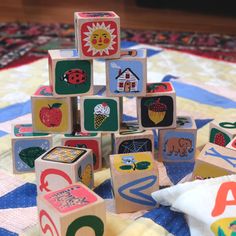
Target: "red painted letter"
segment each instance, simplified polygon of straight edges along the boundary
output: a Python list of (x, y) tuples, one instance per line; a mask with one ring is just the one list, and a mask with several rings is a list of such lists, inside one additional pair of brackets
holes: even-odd
[[(212, 216), (215, 217), (221, 215), (224, 211), (226, 207), (227, 206), (231, 205), (235, 205), (236, 208), (236, 182), (226, 182), (222, 184), (219, 189), (217, 195), (214, 208), (212, 212)], [(231, 191), (234, 198), (235, 199), (231, 200), (227, 201), (227, 197), (230, 190)]]

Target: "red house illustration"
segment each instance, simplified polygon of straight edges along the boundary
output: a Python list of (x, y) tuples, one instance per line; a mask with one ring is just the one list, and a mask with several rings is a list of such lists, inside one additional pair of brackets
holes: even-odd
[(138, 77), (130, 68), (126, 68), (126, 69), (122, 71), (120, 68), (118, 75), (115, 79), (117, 80), (117, 91), (120, 92), (138, 92), (138, 82), (139, 78)]

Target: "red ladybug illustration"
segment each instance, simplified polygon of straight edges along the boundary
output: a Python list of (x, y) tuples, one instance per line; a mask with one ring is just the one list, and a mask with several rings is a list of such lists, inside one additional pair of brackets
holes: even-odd
[(61, 76), (61, 80), (62, 80), (69, 84), (73, 84), (75, 85), (82, 84), (86, 82), (87, 76), (85, 72), (86, 71), (84, 71), (80, 69), (73, 69), (66, 71), (62, 77)]

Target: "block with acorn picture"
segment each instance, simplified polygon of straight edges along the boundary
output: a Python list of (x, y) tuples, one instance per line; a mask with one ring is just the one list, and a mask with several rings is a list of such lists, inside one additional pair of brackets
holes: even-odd
[(106, 89), (107, 96), (116, 96), (120, 97), (125, 96), (146, 96), (147, 67), (147, 58), (146, 49), (125, 49), (121, 51), (121, 58), (117, 59), (106, 60), (106, 77), (107, 91)]
[(119, 98), (111, 98), (99, 96), (89, 96), (91, 97), (83, 96), (85, 97), (81, 97), (80, 103), (81, 119), (81, 131), (84, 132), (94, 132), (99, 133), (104, 132), (109, 133), (118, 131), (120, 127), (120, 111)]
[[(33, 128), (34, 132), (47, 133), (70, 133), (73, 131), (74, 127), (78, 121), (77, 101), (77, 97), (54, 97), (48, 92), (44, 93), (44, 95), (41, 95), (40, 89), (45, 90), (45, 87), (41, 87), (37, 92), (36, 90), (36, 95), (32, 95), (31, 98), (32, 118)], [(49, 87), (46, 88), (50, 91)]]
[(210, 142), (222, 146), (226, 146), (236, 135), (236, 121), (234, 120), (227, 120), (223, 121), (219, 121), (221, 122), (216, 121), (212, 121), (210, 124)]
[(236, 151), (234, 150), (211, 143), (207, 143), (202, 150), (196, 159), (193, 174), (193, 179), (204, 179), (222, 176), (227, 175), (236, 174)]
[(93, 152), (93, 165), (94, 171), (100, 170), (102, 166), (102, 148), (101, 135), (100, 133), (96, 133), (78, 132), (76, 131), (71, 134), (65, 134), (62, 139), (62, 146), (66, 146), (82, 148), (87, 148), (92, 150)]
[(123, 126), (119, 132), (115, 132), (112, 138), (115, 139), (112, 141), (113, 145), (113, 153), (116, 154), (128, 153), (143, 152), (149, 151), (153, 153), (154, 156), (154, 140), (153, 131), (151, 130), (139, 130), (135, 124), (129, 123), (125, 123), (125, 127)]
[(195, 122), (191, 117), (185, 116), (177, 116), (176, 123), (177, 121), (177, 127), (174, 129), (160, 129), (158, 135), (158, 161), (169, 162), (183, 162), (188, 161), (193, 162), (195, 159), (196, 144), (197, 132), (197, 128)]
[(66, 186), (78, 182), (82, 182), (90, 188), (94, 187), (93, 186), (94, 181), (93, 172), (93, 157), (91, 149), (80, 148), (61, 146), (56, 146), (49, 150), (38, 158), (35, 162), (35, 167), (37, 187), (38, 194), (42, 194), (48, 192), (57, 190)]
[(88, 12), (75, 12), (74, 15), (75, 37), (76, 47), (78, 50), (81, 58), (85, 59), (88, 58), (92, 59), (95, 58), (120, 58), (120, 18), (115, 12), (111, 11), (90, 11)]
[(226, 147), (228, 148), (236, 151), (236, 137), (234, 137), (227, 145)]
[(35, 172), (35, 160), (44, 153), (52, 147), (52, 135), (39, 133), (34, 133), (33, 130), (32, 124), (16, 124), (12, 126), (11, 140), (12, 144), (12, 157), (13, 169), (13, 173), (18, 173)]
[(86, 95), (93, 95), (93, 64), (92, 60), (84, 60), (80, 58), (76, 49), (63, 49), (59, 50), (48, 50), (49, 66), (49, 71), (50, 83), (52, 88), (53, 96), (60, 97), (64, 97), (69, 96), (67, 97)]
[(160, 83), (153, 83), (147, 85), (147, 95), (144, 97), (137, 97), (137, 109), (139, 124), (140, 129), (148, 129), (159, 128), (157, 129), (166, 128), (176, 128), (176, 94), (174, 88), (170, 82), (162, 82)]
[(104, 235), (106, 222), (106, 209), (104, 200), (84, 185), (80, 183), (76, 183), (71, 185), (66, 186), (58, 190), (38, 196), (37, 199), (38, 214), (40, 235), (44, 236), (51, 235), (64, 236), (62, 235), (69, 236), (76, 235), (93, 236), (95, 235), (100, 236)]

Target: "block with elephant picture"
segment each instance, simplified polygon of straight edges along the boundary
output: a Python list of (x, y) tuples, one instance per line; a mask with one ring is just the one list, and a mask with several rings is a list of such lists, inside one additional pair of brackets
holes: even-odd
[(190, 117), (178, 116), (177, 119), (177, 127), (174, 129), (163, 129), (159, 130), (158, 141), (158, 161), (163, 162), (193, 162), (195, 158), (196, 144), (197, 132), (197, 128), (194, 120)]
[(173, 86), (170, 82), (163, 82), (159, 83), (155, 83), (147, 84), (147, 95), (144, 97), (137, 97), (137, 110), (139, 125), (139, 129), (161, 129), (176, 128), (176, 93)]
[(209, 141), (212, 143), (214, 143), (220, 146), (224, 146), (225, 147), (235, 136), (236, 138), (236, 120), (229, 120), (219, 121), (215, 120), (210, 123), (210, 136)]

